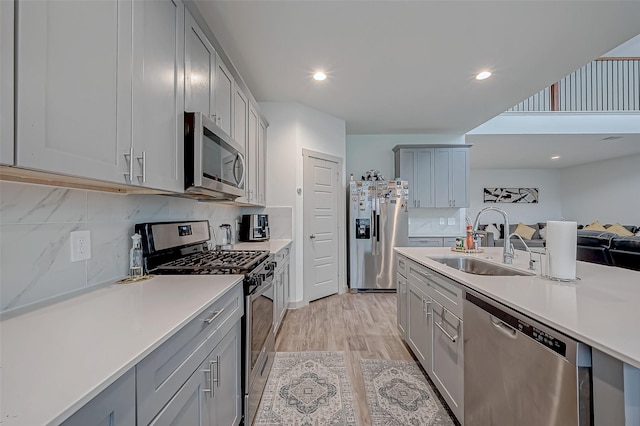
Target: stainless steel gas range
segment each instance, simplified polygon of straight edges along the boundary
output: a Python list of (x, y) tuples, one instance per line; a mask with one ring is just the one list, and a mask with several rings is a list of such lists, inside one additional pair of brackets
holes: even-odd
[(273, 331), (274, 313), (273, 280), (275, 263), (269, 251), (229, 250), (220, 251), (209, 250), (210, 226), (207, 220), (197, 221), (145, 223), (135, 225), (135, 231), (142, 236), (143, 255), (145, 270), (152, 274), (212, 274), (244, 274), (243, 284), (245, 300), (245, 314), (242, 325), (243, 361), (244, 425), (252, 425), (273, 361), (275, 348), (275, 340)]

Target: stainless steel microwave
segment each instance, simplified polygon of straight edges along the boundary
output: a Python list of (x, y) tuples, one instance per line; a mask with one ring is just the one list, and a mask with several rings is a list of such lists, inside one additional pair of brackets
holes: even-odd
[(184, 177), (186, 194), (200, 199), (232, 200), (245, 195), (244, 185), (245, 173), (244, 147), (233, 140), (207, 116), (199, 112), (185, 112), (185, 140), (184, 147), (185, 153), (184, 158), (185, 172)]

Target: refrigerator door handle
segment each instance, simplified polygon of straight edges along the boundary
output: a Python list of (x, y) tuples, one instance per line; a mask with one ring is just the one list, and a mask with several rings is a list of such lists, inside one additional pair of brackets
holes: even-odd
[(375, 230), (376, 236), (376, 241), (379, 242), (380, 240), (380, 215), (377, 211), (376, 214), (376, 232)]

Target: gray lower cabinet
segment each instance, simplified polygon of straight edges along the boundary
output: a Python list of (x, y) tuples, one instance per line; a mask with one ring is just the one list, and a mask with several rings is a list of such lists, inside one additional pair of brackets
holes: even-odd
[(397, 302), (397, 327), (400, 334), (403, 339), (406, 339), (407, 319), (407, 304), (408, 294), (407, 287), (408, 289), (407, 279), (398, 273), (396, 274)]
[(430, 309), (431, 298), (409, 278), (408, 287), (408, 312), (406, 329), (407, 341), (414, 354), (427, 372), (431, 371), (432, 353), (432, 340), (431, 315)]
[(276, 264), (277, 264), (274, 276), (274, 335), (278, 332), (281, 324), (287, 312), (289, 299), (289, 246), (277, 252), (275, 258)]
[(62, 426), (131, 426), (136, 424), (135, 387), (135, 370), (131, 369), (93, 399), (82, 408), (62, 423)]
[(175, 395), (150, 424), (155, 426), (166, 425), (230, 426), (239, 424), (241, 417), (241, 381), (239, 363), (241, 351), (241, 337), (240, 324), (239, 322), (228, 332)]
[(464, 419), (464, 409), (463, 405), (464, 397), (464, 361), (463, 338), (463, 321), (433, 300), (431, 305), (433, 321), (433, 355), (431, 377), (445, 400), (458, 419)]
[[(463, 291), (461, 285), (420, 264), (399, 256), (397, 267), (398, 271), (405, 270), (407, 283), (405, 340), (416, 357), (434, 383), (454, 414), (460, 422), (464, 422), (464, 357), (462, 307)], [(399, 288), (398, 299), (405, 298), (401, 291), (401, 281), (405, 278), (398, 272)], [(397, 326), (401, 329), (402, 319), (399, 314)], [(398, 305), (400, 311), (403, 302), (399, 300)]]

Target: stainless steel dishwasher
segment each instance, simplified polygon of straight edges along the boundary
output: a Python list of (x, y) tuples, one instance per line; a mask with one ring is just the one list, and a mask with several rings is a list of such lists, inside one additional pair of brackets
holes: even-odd
[(476, 293), (467, 291), (464, 302), (464, 382), (465, 426), (516, 426), (566, 426), (575, 425), (584, 426), (592, 424), (591, 383), (591, 351), (589, 347), (568, 337), (490, 299)]

